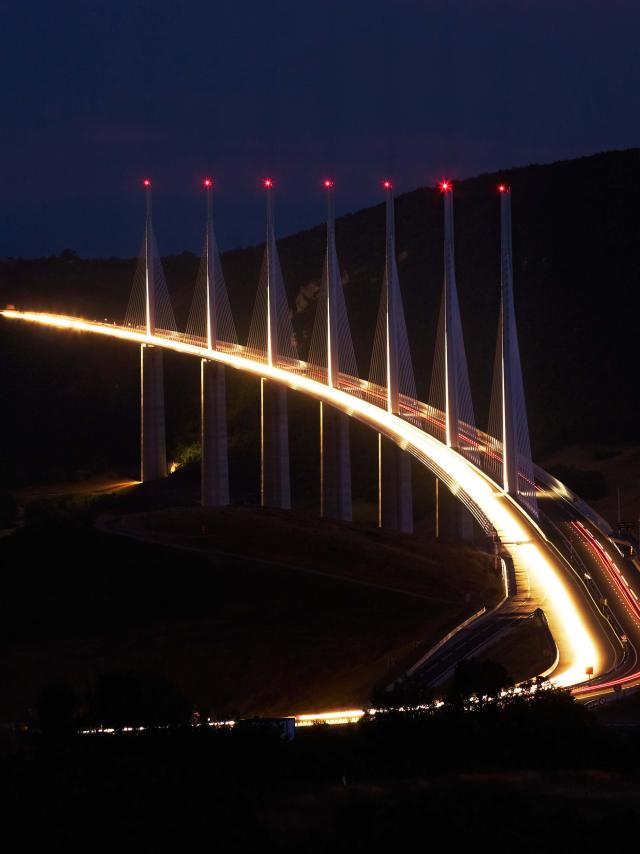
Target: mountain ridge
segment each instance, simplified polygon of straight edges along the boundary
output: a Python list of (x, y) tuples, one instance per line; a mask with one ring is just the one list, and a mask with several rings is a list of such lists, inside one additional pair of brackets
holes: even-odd
[[(640, 271), (640, 218), (636, 212), (640, 173), (640, 149), (635, 148), (481, 174), (455, 183), (456, 260), (462, 319), (477, 421), (482, 428), (486, 423), (498, 319), (500, 262), (498, 179), (508, 182), (512, 189), (515, 298), (532, 443), (535, 458), (575, 442), (630, 443), (636, 441), (634, 384)], [(430, 378), (443, 273), (442, 201), (437, 188), (422, 187), (399, 195), (395, 201), (399, 275), (419, 393), (425, 399)], [(0, 261), (0, 302), (98, 317), (122, 318), (127, 304), (136, 259), (82, 259), (65, 252), (55, 258)], [(384, 207), (383, 203), (337, 217), (336, 242), (345, 284), (345, 295), (361, 376), (367, 376), (384, 263)], [(323, 224), (278, 239), (283, 272), (303, 357), (310, 337), (324, 252)], [(256, 291), (263, 247), (257, 244), (223, 253), (223, 266), (240, 339), (245, 341)], [(165, 257), (165, 273), (180, 322), (185, 323), (199, 260), (192, 252)], [(4, 360), (21, 358), (21, 335), (2, 326), (8, 349)], [(90, 367), (106, 386), (110, 381), (94, 345), (95, 361)], [(136, 374), (128, 381), (127, 400), (135, 400)], [(94, 389), (87, 375), (83, 393), (91, 395)], [(58, 359), (52, 344), (48, 360)], [(14, 372), (28, 371), (12, 362)], [(174, 435), (187, 428), (177, 423)]]

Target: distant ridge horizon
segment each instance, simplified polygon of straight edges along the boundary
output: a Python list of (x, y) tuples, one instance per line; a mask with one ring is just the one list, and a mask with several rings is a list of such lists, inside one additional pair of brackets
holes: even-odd
[[(612, 418), (610, 412), (627, 412), (640, 306), (640, 221), (637, 189), (640, 185), (640, 148), (632, 148), (486, 173), (458, 181), (455, 197), (455, 252), (463, 330), (477, 423), (486, 424), (499, 309), (500, 254), (497, 179), (507, 181), (512, 189), (515, 304), (534, 459), (568, 442), (638, 442), (634, 418)], [(431, 372), (443, 274), (442, 198), (438, 189), (423, 187), (397, 195), (396, 220), (398, 270), (419, 397), (425, 400)], [(133, 279), (135, 259), (51, 258), (0, 262), (0, 304), (118, 320), (124, 317)], [(360, 375), (368, 375), (384, 262), (384, 204), (379, 203), (336, 219), (336, 242)], [(294, 327), (303, 359), (309, 345), (325, 248), (324, 222), (277, 240)], [(257, 290), (264, 243), (223, 252), (222, 263), (239, 340), (245, 342)], [(184, 328), (197, 278), (197, 254), (163, 255), (166, 277), (179, 328)], [(607, 404), (594, 402), (594, 388)]]
[[(563, 158), (546, 162), (534, 161), (527, 164), (521, 164), (477, 173), (461, 178), (451, 173), (442, 176), (452, 181), (455, 189), (462, 185), (489, 179), (496, 179), (525, 171), (540, 169), (541, 170), (617, 155), (636, 153), (640, 156), (640, 145), (617, 149), (608, 149), (574, 157)], [(0, 257), (0, 262), (22, 260), (31, 261), (58, 258), (71, 251), (79, 260), (115, 260), (128, 261), (137, 256), (124, 254), (118, 255), (95, 255), (78, 253), (69, 242), (60, 252), (47, 255), (5, 255)], [(324, 227), (324, 220), (320, 221), (308, 227), (278, 235), (278, 242), (290, 240)], [(384, 204), (381, 191), (381, 198), (379, 202), (336, 215), (336, 222), (376, 209)], [(400, 192), (395, 196), (396, 202), (415, 193), (438, 191), (437, 182), (433, 184), (425, 184)], [(251, 250), (264, 245), (264, 241), (243, 243), (221, 250), (221, 255)], [(161, 253), (161, 258), (175, 258), (185, 255), (198, 255), (196, 251), (186, 248), (177, 252)], [(340, 184), (338, 179), (335, 189), (340, 199)], [(378, 182), (382, 191), (382, 176)], [(318, 186), (318, 194), (322, 193), (322, 188)]]

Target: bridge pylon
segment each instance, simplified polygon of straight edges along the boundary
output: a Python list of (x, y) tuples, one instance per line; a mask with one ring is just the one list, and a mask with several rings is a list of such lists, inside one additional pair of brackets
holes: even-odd
[(489, 430), (492, 445), (491, 462), (492, 473), (508, 494), (516, 498), (533, 514), (537, 516), (537, 503), (531, 452), (514, 302), (511, 209), (511, 191), (505, 183), (498, 186), (500, 201), (501, 239), (501, 303), (490, 413)]
[[(385, 390), (385, 407), (390, 414), (413, 419), (417, 412), (416, 391), (397, 268), (395, 236), (395, 208), (392, 181), (384, 181), (386, 217), (385, 236), (386, 240), (385, 267), (371, 369), (371, 381)], [(413, 511), (410, 457), (395, 444), (379, 435), (378, 462), (378, 526), (410, 533), (413, 531)]]
[(141, 481), (146, 482), (160, 479), (167, 476), (165, 425), (164, 387), (163, 382), (163, 353), (161, 349), (142, 343), (141, 351)]
[(150, 179), (145, 179), (144, 183), (145, 191), (145, 224), (144, 245), (145, 267), (145, 309), (146, 331), (147, 335), (154, 335), (156, 327), (156, 285), (155, 266), (153, 256), (153, 250), (154, 242), (152, 222), (152, 192)]
[[(295, 358), (296, 350), (282, 277), (275, 234), (273, 203), (273, 180), (268, 178), (263, 181), (266, 194), (267, 216), (267, 236), (260, 284), (248, 346), (249, 351), (259, 348), (261, 339), (266, 346), (266, 362), (271, 367), (285, 364)], [(268, 382), (263, 376), (261, 380), (261, 479), (260, 483), (261, 505), (283, 509), (291, 509), (290, 473), (287, 392), (286, 387)]]
[(449, 446), (468, 457), (475, 463), (479, 463), (477, 435), (462, 328), (456, 280), (455, 262), (453, 184), (448, 179), (439, 183), (443, 198), (444, 228), (444, 275), (434, 363), (428, 403), (439, 413), (444, 413), (444, 422), (438, 418), (431, 421), (428, 429)]
[[(444, 269), (442, 293), (436, 340), (436, 347), (429, 396), (431, 413), (425, 428), (440, 440), (478, 465), (480, 460), (463, 334), (456, 280), (455, 257), (453, 183), (444, 178), (439, 185), (443, 198), (444, 249), (443, 265)], [(459, 499), (449, 489), (446, 483), (440, 482), (436, 484), (438, 538), (455, 542), (469, 542), (473, 537), (473, 526), (471, 516)]]
[[(201, 502), (203, 506), (225, 506), (229, 504), (229, 484), (226, 397), (226, 371), (224, 366), (206, 359), (201, 359)], [(219, 319), (218, 301), (222, 293), (226, 293), (213, 226), (212, 199), (213, 181), (207, 177), (203, 182), (206, 198), (206, 219), (205, 240), (201, 268), (204, 284), (205, 325), (207, 348), (214, 351), (218, 346), (218, 334), (222, 329)]]
[[(163, 351), (148, 344), (141, 344), (141, 481), (146, 482), (164, 478), (167, 474), (163, 366)], [(158, 319), (158, 270), (160, 263), (155, 244), (152, 222), (151, 182), (149, 178), (144, 180), (146, 216), (142, 260), (144, 291), (144, 327), (147, 335), (152, 336), (156, 333)]]
[(460, 434), (459, 391), (458, 375), (460, 370), (460, 354), (454, 331), (459, 311), (457, 303), (457, 291), (455, 275), (454, 231), (453, 210), (453, 192), (451, 187), (444, 186), (443, 190), (444, 198), (444, 286), (445, 338), (446, 414), (446, 441), (448, 446), (458, 450), (460, 446)]
[[(335, 243), (335, 218), (333, 182), (327, 179), (323, 182), (327, 196), (327, 239), (322, 284), (319, 298), (311, 350), (312, 360), (317, 353), (316, 363), (326, 363), (325, 379), (328, 385), (334, 388), (340, 388), (340, 373), (349, 374), (352, 370), (355, 376), (355, 359), (349, 328)], [(320, 483), (321, 517), (346, 521), (352, 521), (351, 464), (349, 434), (349, 420), (347, 415), (321, 402), (320, 407)]]
[(267, 361), (270, 366), (278, 363), (279, 345), (278, 302), (279, 292), (279, 260), (275, 232), (273, 204), (273, 184), (271, 179), (266, 179), (265, 184), (267, 207), (267, 237), (265, 249), (266, 259), (267, 328)]

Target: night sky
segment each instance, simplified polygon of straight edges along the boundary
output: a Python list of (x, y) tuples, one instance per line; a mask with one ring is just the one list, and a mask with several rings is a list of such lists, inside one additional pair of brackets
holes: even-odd
[(216, 180), (216, 225), (223, 248), (262, 240), (263, 200), (258, 180), (268, 172), (277, 178), (277, 229), (281, 235), (316, 223), (324, 211), (319, 181), (328, 173), (336, 179), (338, 213), (379, 201), (379, 179), (391, 174), (399, 191), (430, 183), (443, 174), (460, 177), (508, 166), (541, 162), (640, 144), (640, 4), (632, 0), (516, 0), (506, 3), (477, 0), (322, 0), (183, 0), (60, 0), (0, 0), (2, 123), (0, 133), (0, 256), (39, 256), (71, 247), (83, 255), (135, 255), (142, 230), (141, 176), (153, 176), (156, 229), (162, 253), (200, 248), (203, 208), (198, 179), (209, 172)]

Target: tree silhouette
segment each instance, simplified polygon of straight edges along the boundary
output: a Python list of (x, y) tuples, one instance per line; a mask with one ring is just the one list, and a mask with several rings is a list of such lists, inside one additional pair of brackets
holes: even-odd
[(450, 702), (458, 704), (475, 695), (482, 704), (484, 698), (495, 698), (502, 690), (513, 686), (513, 680), (504, 667), (497, 662), (489, 660), (482, 661), (471, 659), (460, 661), (456, 666), (453, 681), (449, 690), (447, 697)]

